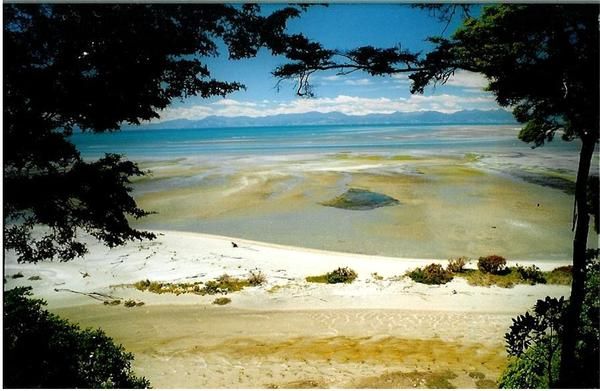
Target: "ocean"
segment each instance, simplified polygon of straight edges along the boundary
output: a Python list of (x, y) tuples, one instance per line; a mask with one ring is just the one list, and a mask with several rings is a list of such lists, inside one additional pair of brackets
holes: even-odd
[[(447, 152), (474, 150), (518, 152), (531, 152), (531, 147), (517, 139), (519, 125), (501, 125), (441, 124), (437, 125), (328, 125), (220, 128), (130, 130), (108, 133), (76, 133), (70, 138), (86, 158), (97, 158), (106, 153), (119, 153), (134, 159), (145, 159), (189, 157), (196, 155), (261, 155), (295, 153), (350, 152), (385, 152), (404, 151)], [(552, 143), (547, 144), (544, 148), (553, 152), (577, 153), (578, 147), (576, 142), (566, 143), (558, 139)]]

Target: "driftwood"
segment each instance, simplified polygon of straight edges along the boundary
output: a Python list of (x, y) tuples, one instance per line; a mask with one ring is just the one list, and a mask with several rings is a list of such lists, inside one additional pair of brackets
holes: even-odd
[(57, 289), (59, 288), (54, 288), (55, 293), (56, 292), (60, 292), (62, 291), (67, 292), (84, 295), (93, 299), (104, 302), (107, 299), (115, 300), (118, 299), (122, 300), (123, 298), (100, 293), (96, 292), (88, 292), (90, 293), (77, 291), (65, 288)]

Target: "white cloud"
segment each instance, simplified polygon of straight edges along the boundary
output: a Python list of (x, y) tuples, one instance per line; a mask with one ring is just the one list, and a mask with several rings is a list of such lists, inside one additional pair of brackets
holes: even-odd
[(445, 94), (437, 95), (412, 95), (407, 98), (367, 98), (355, 96), (339, 95), (333, 98), (297, 99), (284, 102), (252, 102), (223, 99), (210, 104), (166, 109), (162, 112), (160, 121), (183, 118), (194, 120), (201, 119), (211, 115), (232, 117), (233, 116), (244, 116), (257, 117), (281, 114), (296, 114), (317, 111), (322, 113), (337, 111), (348, 115), (387, 114), (398, 111), (403, 112), (432, 110), (449, 113), (465, 109), (481, 109), (486, 110), (498, 108), (491, 95), (475, 95), (462, 96)]
[(327, 76), (321, 77), (322, 80), (329, 81), (337, 81), (342, 79), (341, 76), (337, 75), (330, 75), (332, 76)]
[(399, 74), (394, 74), (391, 76), (393, 80), (394, 83), (403, 86), (409, 85), (411, 81), (408, 77), (410, 75), (406, 73), (397, 73)]
[(488, 85), (488, 81), (483, 74), (467, 71), (461, 70), (457, 70), (454, 74), (446, 83), (447, 85), (466, 88), (471, 89), (482, 89)]
[(360, 79), (348, 79), (344, 81), (344, 84), (348, 85), (357, 86), (363, 86), (372, 84), (370, 79), (364, 78)]
[(212, 103), (213, 105), (226, 106), (237, 106), (256, 107), (258, 103), (250, 102), (243, 102), (231, 99), (221, 99), (217, 101)]

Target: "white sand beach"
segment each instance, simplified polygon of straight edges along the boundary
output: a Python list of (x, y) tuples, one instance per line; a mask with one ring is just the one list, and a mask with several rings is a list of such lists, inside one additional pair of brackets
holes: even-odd
[[(407, 270), (433, 262), (429, 259), (404, 259), (318, 251), (201, 234), (159, 231), (157, 241), (135, 242), (112, 250), (90, 240), (90, 253), (83, 258), (64, 263), (17, 264), (11, 253), (5, 257), (5, 289), (23, 285), (32, 286), (35, 296), (47, 299), (49, 309), (87, 327), (100, 327), (135, 355), (134, 368), (137, 374), (147, 377), (154, 387), (167, 388), (180, 387), (203, 388), (330, 387), (409, 388), (442, 385), (469, 388), (491, 386), (507, 363), (502, 341), (513, 317), (530, 309), (537, 299), (547, 296), (568, 296), (570, 287), (555, 285), (520, 285), (510, 288), (470, 286), (462, 277), (440, 286), (418, 284), (402, 276)], [(213, 305), (215, 296), (190, 294), (158, 294), (136, 290), (132, 284), (141, 280), (168, 282), (204, 282), (223, 275), (244, 278), (253, 270), (260, 270), (267, 278), (267, 284), (228, 294), (232, 302), (224, 306)], [(352, 284), (322, 284), (306, 282), (306, 276), (322, 274), (344, 266), (352, 267), (359, 276)], [(102, 301), (115, 299), (144, 302), (143, 307), (105, 306)], [(543, 271), (567, 264), (567, 260), (535, 262)], [(11, 278), (20, 272), (23, 278)]]

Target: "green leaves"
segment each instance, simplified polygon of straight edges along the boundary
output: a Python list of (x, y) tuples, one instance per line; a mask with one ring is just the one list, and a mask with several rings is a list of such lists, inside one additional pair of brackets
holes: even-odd
[(284, 7), (270, 15), (262, 16), (259, 5), (199, 4), (4, 4), (4, 11), (4, 157), (4, 228), (5, 249), (16, 250), (19, 261), (35, 262), (46, 259), (68, 260), (86, 253), (86, 246), (76, 238), (78, 229), (86, 231), (111, 247), (132, 240), (154, 238), (153, 234), (131, 229), (127, 217), (140, 218), (149, 214), (138, 208), (130, 193), (129, 177), (143, 175), (135, 164), (122, 160), (118, 155), (109, 155), (95, 162), (83, 161), (73, 144), (66, 138), (75, 128), (99, 132), (119, 129), (122, 122), (135, 124), (160, 117), (158, 113), (174, 100), (191, 96), (221, 96), (245, 88), (241, 83), (215, 80), (203, 62), (205, 57), (217, 55), (217, 41), (223, 39), (231, 58), (252, 57), (263, 46), (278, 54), (296, 44), (299, 55), (313, 54), (313, 46), (302, 44), (302, 39), (284, 34), (288, 19), (298, 17), (304, 7)]
[(131, 370), (132, 354), (124, 350), (122, 346), (114, 344), (113, 340), (100, 330), (82, 329), (43, 309), (46, 303), (42, 300), (30, 298), (32, 289), (24, 286), (4, 292), (4, 385), (9, 388), (148, 388), (150, 384), (146, 379), (134, 376)]

